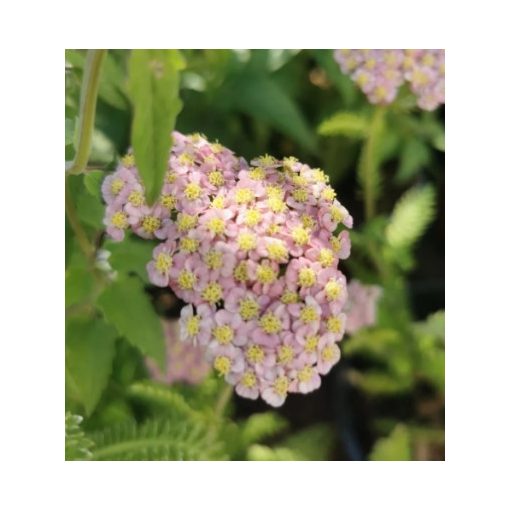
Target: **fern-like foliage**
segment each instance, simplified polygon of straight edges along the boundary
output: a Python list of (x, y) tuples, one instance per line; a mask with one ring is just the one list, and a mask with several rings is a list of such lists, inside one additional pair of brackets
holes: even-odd
[(283, 417), (276, 413), (272, 412), (265, 412), (251, 415), (241, 426), (242, 436), (246, 445), (259, 442), (266, 439), (274, 436), (282, 432), (288, 427), (288, 423)]
[(141, 425), (131, 421), (92, 435), (96, 446), (91, 460), (220, 460), (224, 458), (222, 445), (211, 435), (206, 427), (183, 420), (158, 419), (160, 420), (149, 420)]
[(422, 235), (434, 217), (435, 209), (435, 193), (431, 184), (426, 186), (413, 188), (405, 193), (397, 203), (393, 212), (386, 230), (386, 238), (389, 246), (395, 249), (403, 249), (410, 248)]
[(80, 425), (83, 419), (81, 416), (72, 414), (68, 411), (65, 416), (65, 460), (89, 460), (92, 456), (92, 448), (94, 447), (94, 443), (89, 439), (81, 429)]

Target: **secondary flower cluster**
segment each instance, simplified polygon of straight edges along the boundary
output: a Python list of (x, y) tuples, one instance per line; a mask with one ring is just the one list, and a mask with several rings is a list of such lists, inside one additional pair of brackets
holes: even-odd
[[(350, 256), (349, 233), (340, 226), (352, 227), (352, 218), (337, 199), (322, 169), (313, 169), (292, 157), (280, 161), (268, 155), (252, 160), (251, 165), (218, 144), (211, 144), (199, 134), (188, 137), (175, 133), (165, 186), (158, 202), (149, 209), (142, 200), (129, 200), (133, 193), (144, 194), (133, 161), (128, 160), (105, 182), (103, 192), (108, 205), (105, 221), (109, 234), (120, 240), (129, 226), (141, 237), (158, 237), (164, 241), (154, 249), (152, 260), (147, 265), (150, 281), (161, 287), (169, 286), (187, 305), (182, 309), (180, 321), (180, 339), (206, 348), (206, 355), (214, 367), (235, 389), (239, 395), (254, 399), (260, 397), (273, 406), (281, 406), (289, 392), (307, 393), (319, 387), (322, 378), (340, 358), (338, 343), (344, 334), (346, 318), (342, 312), (347, 296), (345, 276), (338, 270), (339, 260)], [(116, 219), (120, 214), (123, 219), (122, 226)]]
[(420, 108), (430, 111), (445, 103), (445, 55), (444, 50), (434, 49), (391, 49), (387, 50), (365, 49), (337, 49), (334, 54), (337, 61), (340, 65), (342, 72), (349, 75), (367, 96), (370, 102), (376, 104), (390, 104), (395, 98), (399, 88), (405, 81), (409, 82), (411, 90), (417, 96), (417, 103)]
[(382, 294), (382, 288), (376, 285), (366, 285), (356, 280), (351, 280), (348, 285), (348, 299), (346, 303), (345, 310), (347, 315), (346, 330), (347, 334), (352, 334), (362, 328), (374, 325), (376, 322), (376, 314), (377, 304)]
[(197, 346), (182, 342), (180, 338), (179, 327), (177, 320), (163, 322), (166, 347), (166, 371), (162, 372), (156, 362), (149, 358), (146, 361), (150, 373), (153, 379), (163, 383), (172, 384), (178, 382), (183, 382), (189, 384), (197, 384), (203, 381), (211, 371), (211, 364), (205, 360), (205, 347)]

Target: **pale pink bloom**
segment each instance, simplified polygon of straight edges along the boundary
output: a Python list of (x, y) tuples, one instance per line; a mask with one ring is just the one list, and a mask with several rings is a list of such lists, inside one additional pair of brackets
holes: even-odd
[(128, 216), (123, 212), (121, 208), (114, 205), (109, 205), (106, 207), (105, 216), (103, 222), (106, 227), (106, 231), (109, 236), (114, 240), (119, 242), (123, 240), (125, 236), (125, 230), (129, 227)]
[(102, 183), (101, 189), (104, 201), (109, 205), (114, 204), (122, 205), (126, 203), (128, 195), (135, 185), (139, 184), (139, 180), (133, 171), (123, 167), (119, 167), (114, 173), (107, 176)]
[(316, 366), (314, 366), (304, 363), (303, 361), (297, 360), (293, 368), (289, 373), (291, 380), (289, 387), (290, 392), (306, 394), (311, 392), (319, 388), (321, 384), (321, 378)]
[(356, 280), (350, 280), (348, 287), (348, 298), (345, 309), (347, 316), (346, 330), (351, 335), (361, 328), (370, 326), (375, 324), (376, 320), (376, 311), (377, 303), (382, 293), (381, 287), (375, 286), (365, 285)]
[(326, 375), (335, 364), (339, 362), (341, 355), (340, 349), (334, 340), (334, 336), (330, 334), (327, 334), (322, 336), (319, 342), (319, 351), (317, 363), (317, 369), (319, 374)]
[(210, 306), (203, 304), (196, 306), (196, 313), (194, 313), (194, 309), (192, 305), (188, 305), (182, 308), (179, 321), (180, 333), (181, 340), (185, 342), (191, 342), (195, 345), (207, 345), (211, 338), (211, 331), (214, 324), (214, 311)]
[(321, 322), (322, 313), (322, 309), (319, 303), (311, 296), (306, 296), (305, 301), (293, 304), (289, 304), (287, 308), (289, 313), (293, 318), (292, 325), (292, 329), (298, 338), (310, 335), (316, 334), (319, 330)]
[(146, 265), (150, 282), (160, 287), (167, 287), (169, 284), (170, 272), (173, 262), (173, 256), (175, 249), (175, 241), (169, 241), (159, 244), (153, 251), (153, 259)]
[(257, 326), (252, 334), (253, 341), (258, 344), (269, 347), (276, 347), (279, 342), (281, 333), (289, 330), (290, 324), (290, 316), (285, 305), (277, 301), (271, 304), (265, 311), (259, 320)]

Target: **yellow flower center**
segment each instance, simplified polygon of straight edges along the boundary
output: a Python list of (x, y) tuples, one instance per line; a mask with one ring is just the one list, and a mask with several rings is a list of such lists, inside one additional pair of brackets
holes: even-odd
[(187, 153), (182, 153), (178, 158), (178, 162), (183, 165), (193, 165), (195, 161), (194, 158), (191, 154)]
[(267, 154), (264, 155), (257, 158), (260, 164), (265, 167), (271, 166), (275, 165), (277, 161), (274, 157)]
[(246, 354), (247, 358), (250, 363), (255, 364), (263, 362), (265, 355), (263, 349), (258, 345), (252, 345), (247, 349)]
[(200, 317), (196, 315), (189, 318), (186, 323), (186, 327), (187, 333), (191, 336), (195, 336), (199, 333), (200, 327)]
[(209, 183), (213, 185), (214, 186), (221, 186), (223, 185), (225, 181), (223, 176), (221, 172), (220, 172), (216, 170), (209, 173), (208, 178)]
[(300, 382), (306, 382), (310, 381), (313, 375), (313, 371), (311, 367), (307, 365), (300, 370), (297, 375)]
[(335, 199), (336, 195), (336, 193), (334, 189), (329, 186), (322, 190), (321, 197), (325, 200), (329, 201), (333, 201)]
[(335, 300), (339, 298), (342, 292), (342, 288), (340, 284), (336, 281), (333, 279), (331, 279), (326, 283), (325, 288), (326, 295), (328, 300), (331, 301)]
[(199, 241), (188, 237), (183, 237), (185, 238), (182, 238), (179, 245), (181, 250), (188, 253), (193, 253), (197, 251), (199, 246)]
[(145, 202), (145, 199), (143, 194), (139, 191), (134, 190), (130, 193), (128, 197), (128, 200), (133, 206), (138, 207), (142, 206)]
[(171, 184), (174, 183), (177, 177), (177, 174), (173, 171), (169, 170), (171, 171), (167, 171), (165, 178), (166, 182)]
[(321, 355), (322, 359), (327, 362), (332, 361), (335, 357), (338, 348), (336, 345), (330, 344), (329, 344), (322, 350)]
[(330, 332), (338, 334), (341, 332), (342, 328), (342, 320), (338, 317), (329, 317), (327, 320), (327, 330)]
[(216, 142), (216, 143), (211, 144), (210, 147), (213, 153), (217, 153), (221, 152), (224, 148), (222, 144)]
[(308, 353), (312, 353), (316, 350), (319, 340), (317, 336), (313, 335), (310, 336), (305, 340), (304, 350)]
[(142, 222), (142, 226), (145, 231), (151, 234), (153, 233), (161, 227), (161, 221), (158, 217), (148, 215), (143, 218)]
[(285, 211), (287, 207), (285, 203), (281, 198), (277, 197), (269, 197), (267, 200), (267, 204), (270, 209), (275, 213), (280, 213)]
[(199, 185), (195, 183), (190, 183), (185, 187), (184, 192), (185, 197), (189, 200), (195, 200), (199, 198), (201, 194), (201, 189)]
[(291, 362), (294, 358), (294, 350), (291, 346), (287, 345), (283, 345), (278, 348), (277, 355), (277, 357), (278, 363), (282, 364), (286, 364)]
[(254, 299), (250, 298), (245, 298), (240, 300), (239, 307), (239, 312), (242, 319), (246, 321), (254, 318), (258, 316), (259, 312), (260, 306)]
[[(306, 177), (303, 176), (298, 174), (293, 174), (292, 177), (292, 183), (297, 186), (303, 187), (307, 185), (307, 181)], [(298, 201), (299, 201), (295, 196), (294, 198)], [(305, 191), (306, 194), (306, 190), (302, 190)], [(306, 201), (306, 198), (305, 200), (302, 201)]]
[(298, 162), (298, 159), (292, 156), (288, 157), (285, 157), (283, 160), (283, 164), (284, 170), (291, 170), (293, 165)]
[(282, 328), (281, 322), (279, 318), (275, 316), (272, 312), (268, 312), (261, 317), (260, 321), (259, 319), (259, 324), (263, 330), (265, 332), (269, 334), (276, 334), (280, 332)]
[(253, 180), (260, 181), (265, 179), (266, 173), (264, 169), (260, 167), (255, 168), (249, 172), (249, 177)]
[(315, 220), (309, 215), (307, 214), (303, 214), (301, 218), (302, 223), (304, 228), (311, 230), (315, 228), (315, 224), (316, 224)]
[(250, 250), (255, 248), (257, 244), (256, 241), (256, 236), (253, 234), (248, 232), (244, 232), (238, 235), (238, 245), (241, 250), (246, 251)]
[(309, 230), (299, 226), (294, 228), (291, 232), (291, 235), (293, 240), (297, 245), (301, 246), (306, 244), (309, 242), (310, 236)]
[(299, 299), (297, 292), (292, 291), (288, 290), (285, 290), (280, 299), (284, 304), (288, 304), (297, 303)]
[(329, 267), (333, 265), (335, 260), (334, 257), (333, 253), (330, 249), (324, 248), (322, 248), (319, 253), (319, 262), (321, 263), (322, 267)]
[(256, 376), (253, 371), (246, 371), (242, 376), (241, 381), (240, 381), (242, 385), (248, 388), (253, 388), (256, 384), (257, 380)]
[(122, 165), (128, 168), (132, 167), (136, 164), (135, 163), (134, 155), (130, 154), (126, 154), (126, 155), (122, 157), (121, 161)]
[(334, 236), (332, 236), (329, 240), (330, 244), (334, 251), (334, 252), (338, 253), (340, 251), (341, 247), (341, 243), (340, 239)]
[(217, 270), (222, 267), (223, 260), (223, 256), (220, 251), (210, 250), (204, 255), (204, 260), (206, 264), (209, 269)]
[(252, 191), (248, 188), (241, 188), (235, 191), (235, 201), (239, 204), (245, 204), (250, 202), (254, 199), (254, 195)]
[(223, 196), (216, 196), (211, 202), (211, 207), (217, 209), (223, 209), (224, 207), (224, 200)]
[(269, 258), (273, 260), (279, 261), (286, 260), (288, 256), (288, 252), (286, 247), (280, 242), (276, 241), (267, 244), (267, 249)]
[(344, 215), (342, 211), (339, 207), (335, 206), (331, 206), (330, 209), (330, 215), (333, 221), (336, 222), (340, 222), (344, 219)]
[(318, 320), (319, 316), (315, 308), (311, 306), (304, 306), (300, 313), (300, 320), (306, 324), (308, 324)]
[(124, 184), (125, 184), (123, 180), (119, 178), (117, 178), (112, 181), (111, 186), (111, 191), (113, 195), (118, 195), (123, 188), (124, 188)]
[(219, 218), (212, 218), (208, 221), (207, 226), (210, 231), (216, 235), (220, 235), (224, 233), (225, 229), (225, 222), (223, 219)]
[(306, 202), (308, 198), (308, 194), (306, 190), (302, 188), (298, 188), (293, 191), (292, 194), (293, 197), (296, 202), (302, 203)]
[(198, 217), (195, 215), (190, 215), (186, 213), (182, 213), (177, 220), (177, 226), (179, 231), (187, 231), (193, 228), (197, 225), (198, 221)]
[(181, 289), (186, 290), (192, 290), (196, 282), (196, 276), (191, 271), (187, 270), (182, 270), (179, 274), (177, 281), (177, 282)]
[(283, 190), (280, 186), (276, 185), (268, 185), (266, 188), (266, 193), (269, 198), (278, 198), (282, 199), (284, 195), (284, 191)]
[(157, 255), (155, 262), (155, 266), (157, 270), (161, 273), (166, 273), (172, 266), (173, 260), (171, 256), (166, 253), (162, 252)]
[(329, 181), (329, 176), (326, 175), (323, 170), (322, 170), (318, 168), (312, 170), (312, 175), (314, 179), (318, 182), (322, 182), (325, 183)]
[(289, 381), (287, 377), (282, 375), (278, 376), (273, 384), (273, 388), (276, 393), (280, 396), (284, 396), (287, 394), (289, 386)]
[(271, 266), (264, 264), (260, 264), (257, 268), (256, 273), (256, 277), (259, 282), (263, 284), (270, 284), (274, 282), (277, 278), (277, 273)]
[(242, 261), (235, 267), (234, 272), (234, 279), (241, 282), (244, 282), (248, 280), (248, 272), (247, 263), (246, 261)]
[(279, 232), (280, 231), (280, 227), (278, 224), (274, 223), (273, 223), (271, 224), (270, 224), (267, 230), (267, 232), (269, 235), (273, 235)]
[(230, 344), (232, 340), (234, 335), (234, 331), (230, 326), (226, 325), (222, 325), (214, 328), (212, 332), (214, 337), (221, 345), (225, 345)]
[(245, 223), (249, 226), (252, 227), (258, 224), (261, 220), (261, 214), (259, 210), (255, 209), (250, 209), (246, 211), (245, 219)]
[(165, 194), (161, 196), (160, 202), (163, 206), (169, 210), (173, 210), (176, 206), (177, 198), (170, 194)]
[(215, 357), (214, 364), (214, 368), (223, 376), (227, 375), (230, 371), (231, 367), (231, 360), (227, 357), (222, 355)]
[(316, 282), (316, 275), (313, 269), (311, 268), (303, 268), (299, 270), (298, 280), (299, 284), (303, 287), (309, 287), (313, 286)]
[(210, 304), (216, 303), (222, 299), (223, 295), (223, 290), (220, 284), (216, 282), (211, 282), (206, 286), (202, 292), (202, 298)]
[(126, 229), (128, 225), (127, 216), (124, 212), (119, 211), (115, 213), (114, 213), (111, 218), (111, 224), (115, 227), (119, 229)]

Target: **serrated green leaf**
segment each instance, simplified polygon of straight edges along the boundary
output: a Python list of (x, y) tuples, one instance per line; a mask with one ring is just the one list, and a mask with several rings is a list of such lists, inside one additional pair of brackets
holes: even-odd
[(150, 302), (139, 279), (134, 277), (121, 277), (104, 290), (98, 299), (97, 304), (108, 323), (112, 324), (128, 341), (145, 355), (149, 356), (156, 360), (163, 370), (165, 363), (165, 347), (163, 330), (161, 322)]
[(110, 252), (109, 262), (113, 270), (125, 273), (136, 273), (145, 283), (149, 283), (146, 267), (147, 263), (152, 259), (152, 252), (156, 244), (155, 242), (148, 240), (144, 240), (134, 236), (128, 236), (121, 242), (115, 242), (107, 239), (103, 247)]
[(270, 125), (279, 131), (287, 135), (311, 152), (317, 152), (317, 141), (315, 133), (311, 130), (305, 118), (295, 103), (270, 76), (263, 74), (252, 74), (246, 73), (235, 76), (230, 83), (230, 88), (232, 92), (225, 100), (231, 108), (244, 112)]
[(407, 461), (412, 460), (411, 437), (408, 429), (405, 425), (399, 424), (395, 428), (390, 435), (386, 438), (379, 439), (375, 444), (369, 458), (374, 461)]
[(98, 318), (90, 319), (79, 317), (68, 319), (66, 326), (66, 377), (70, 379), (68, 383), (72, 386), (74, 395), (83, 405), (87, 414), (91, 414), (98, 402), (110, 376), (114, 354), (114, 348), (116, 333), (114, 329)]
[(81, 429), (80, 425), (83, 419), (81, 416), (72, 414), (68, 411), (65, 416), (65, 460), (87, 460), (91, 458), (92, 454), (91, 450), (94, 446), (93, 441), (89, 439)]
[(182, 107), (182, 103), (178, 96), (179, 92), (179, 72), (184, 66), (182, 58), (177, 50), (146, 50), (142, 49), (132, 51), (129, 63), (129, 91), (134, 110), (134, 116), (132, 128), (132, 143), (137, 166), (146, 190), (148, 202), (152, 204), (160, 192), (168, 164), (169, 152), (171, 145), (171, 133), (174, 127), (176, 118)]
[(358, 113), (340, 111), (335, 114), (321, 123), (318, 128), (318, 134), (325, 136), (334, 136), (341, 135), (353, 138), (364, 138), (366, 135), (369, 127), (367, 119)]
[(242, 432), (243, 438), (246, 444), (250, 444), (255, 443), (279, 433), (286, 429), (288, 425), (287, 421), (283, 417), (276, 413), (272, 412), (266, 412), (264, 413), (256, 413), (252, 415), (246, 420), (242, 426)]
[(386, 230), (386, 239), (390, 247), (398, 249), (411, 247), (422, 235), (434, 217), (435, 209), (435, 192), (431, 184), (426, 186), (413, 188), (405, 193), (397, 203), (395, 207)]

